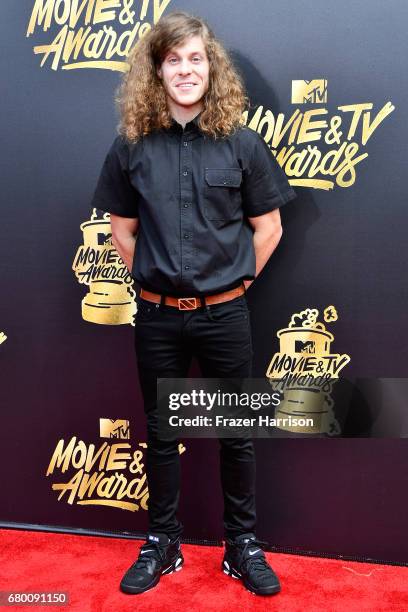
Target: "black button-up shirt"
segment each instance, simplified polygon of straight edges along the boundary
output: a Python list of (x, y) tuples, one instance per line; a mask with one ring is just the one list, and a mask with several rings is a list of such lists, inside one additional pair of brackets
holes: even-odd
[(231, 136), (214, 139), (202, 133), (198, 126), (199, 115), (183, 127), (173, 119), (171, 128), (158, 130), (131, 144), (121, 136), (116, 137), (105, 159), (91, 204), (95, 208), (120, 216), (140, 219), (131, 276), (145, 289), (176, 296), (197, 296), (220, 292), (238, 286), (243, 280), (255, 278), (255, 254), (253, 244), (253, 231), (246, 217), (258, 216), (277, 208), (296, 197), (283, 171), (261, 136), (247, 127), (241, 127)]

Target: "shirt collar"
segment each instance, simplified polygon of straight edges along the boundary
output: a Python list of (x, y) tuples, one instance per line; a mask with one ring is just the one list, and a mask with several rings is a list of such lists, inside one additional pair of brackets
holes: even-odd
[(172, 133), (180, 135), (182, 134), (188, 137), (195, 137), (201, 134), (201, 132), (198, 124), (202, 111), (184, 126), (184, 130), (181, 124), (177, 122), (173, 117), (171, 121), (171, 126), (168, 130)]

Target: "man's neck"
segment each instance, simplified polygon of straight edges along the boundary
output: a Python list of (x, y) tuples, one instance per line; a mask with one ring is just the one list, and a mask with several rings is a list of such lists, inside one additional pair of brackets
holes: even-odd
[(186, 124), (193, 120), (203, 109), (203, 104), (198, 103), (190, 107), (185, 107), (170, 105), (170, 113), (174, 120), (176, 121), (184, 128)]

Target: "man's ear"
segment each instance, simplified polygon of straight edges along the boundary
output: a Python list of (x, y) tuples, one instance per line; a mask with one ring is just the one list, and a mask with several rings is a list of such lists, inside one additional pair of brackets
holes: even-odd
[(162, 72), (160, 67), (159, 66), (156, 70), (157, 75), (160, 80), (162, 77)]

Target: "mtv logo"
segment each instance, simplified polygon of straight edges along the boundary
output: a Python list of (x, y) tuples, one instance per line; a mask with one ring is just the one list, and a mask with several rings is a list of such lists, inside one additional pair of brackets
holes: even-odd
[(315, 353), (315, 342), (311, 340), (306, 341), (296, 340), (295, 343), (295, 352), (298, 353)]
[(104, 418), (100, 418), (100, 438), (129, 439), (130, 435), (129, 421), (120, 419), (115, 420)]
[(292, 91), (291, 102), (292, 104), (315, 103), (327, 103), (327, 80), (321, 79), (315, 79), (313, 80), (292, 80)]
[(107, 234), (103, 233), (98, 233), (97, 236), (97, 244), (102, 246), (105, 245), (110, 245), (112, 244), (111, 239), (112, 234), (110, 233)]

